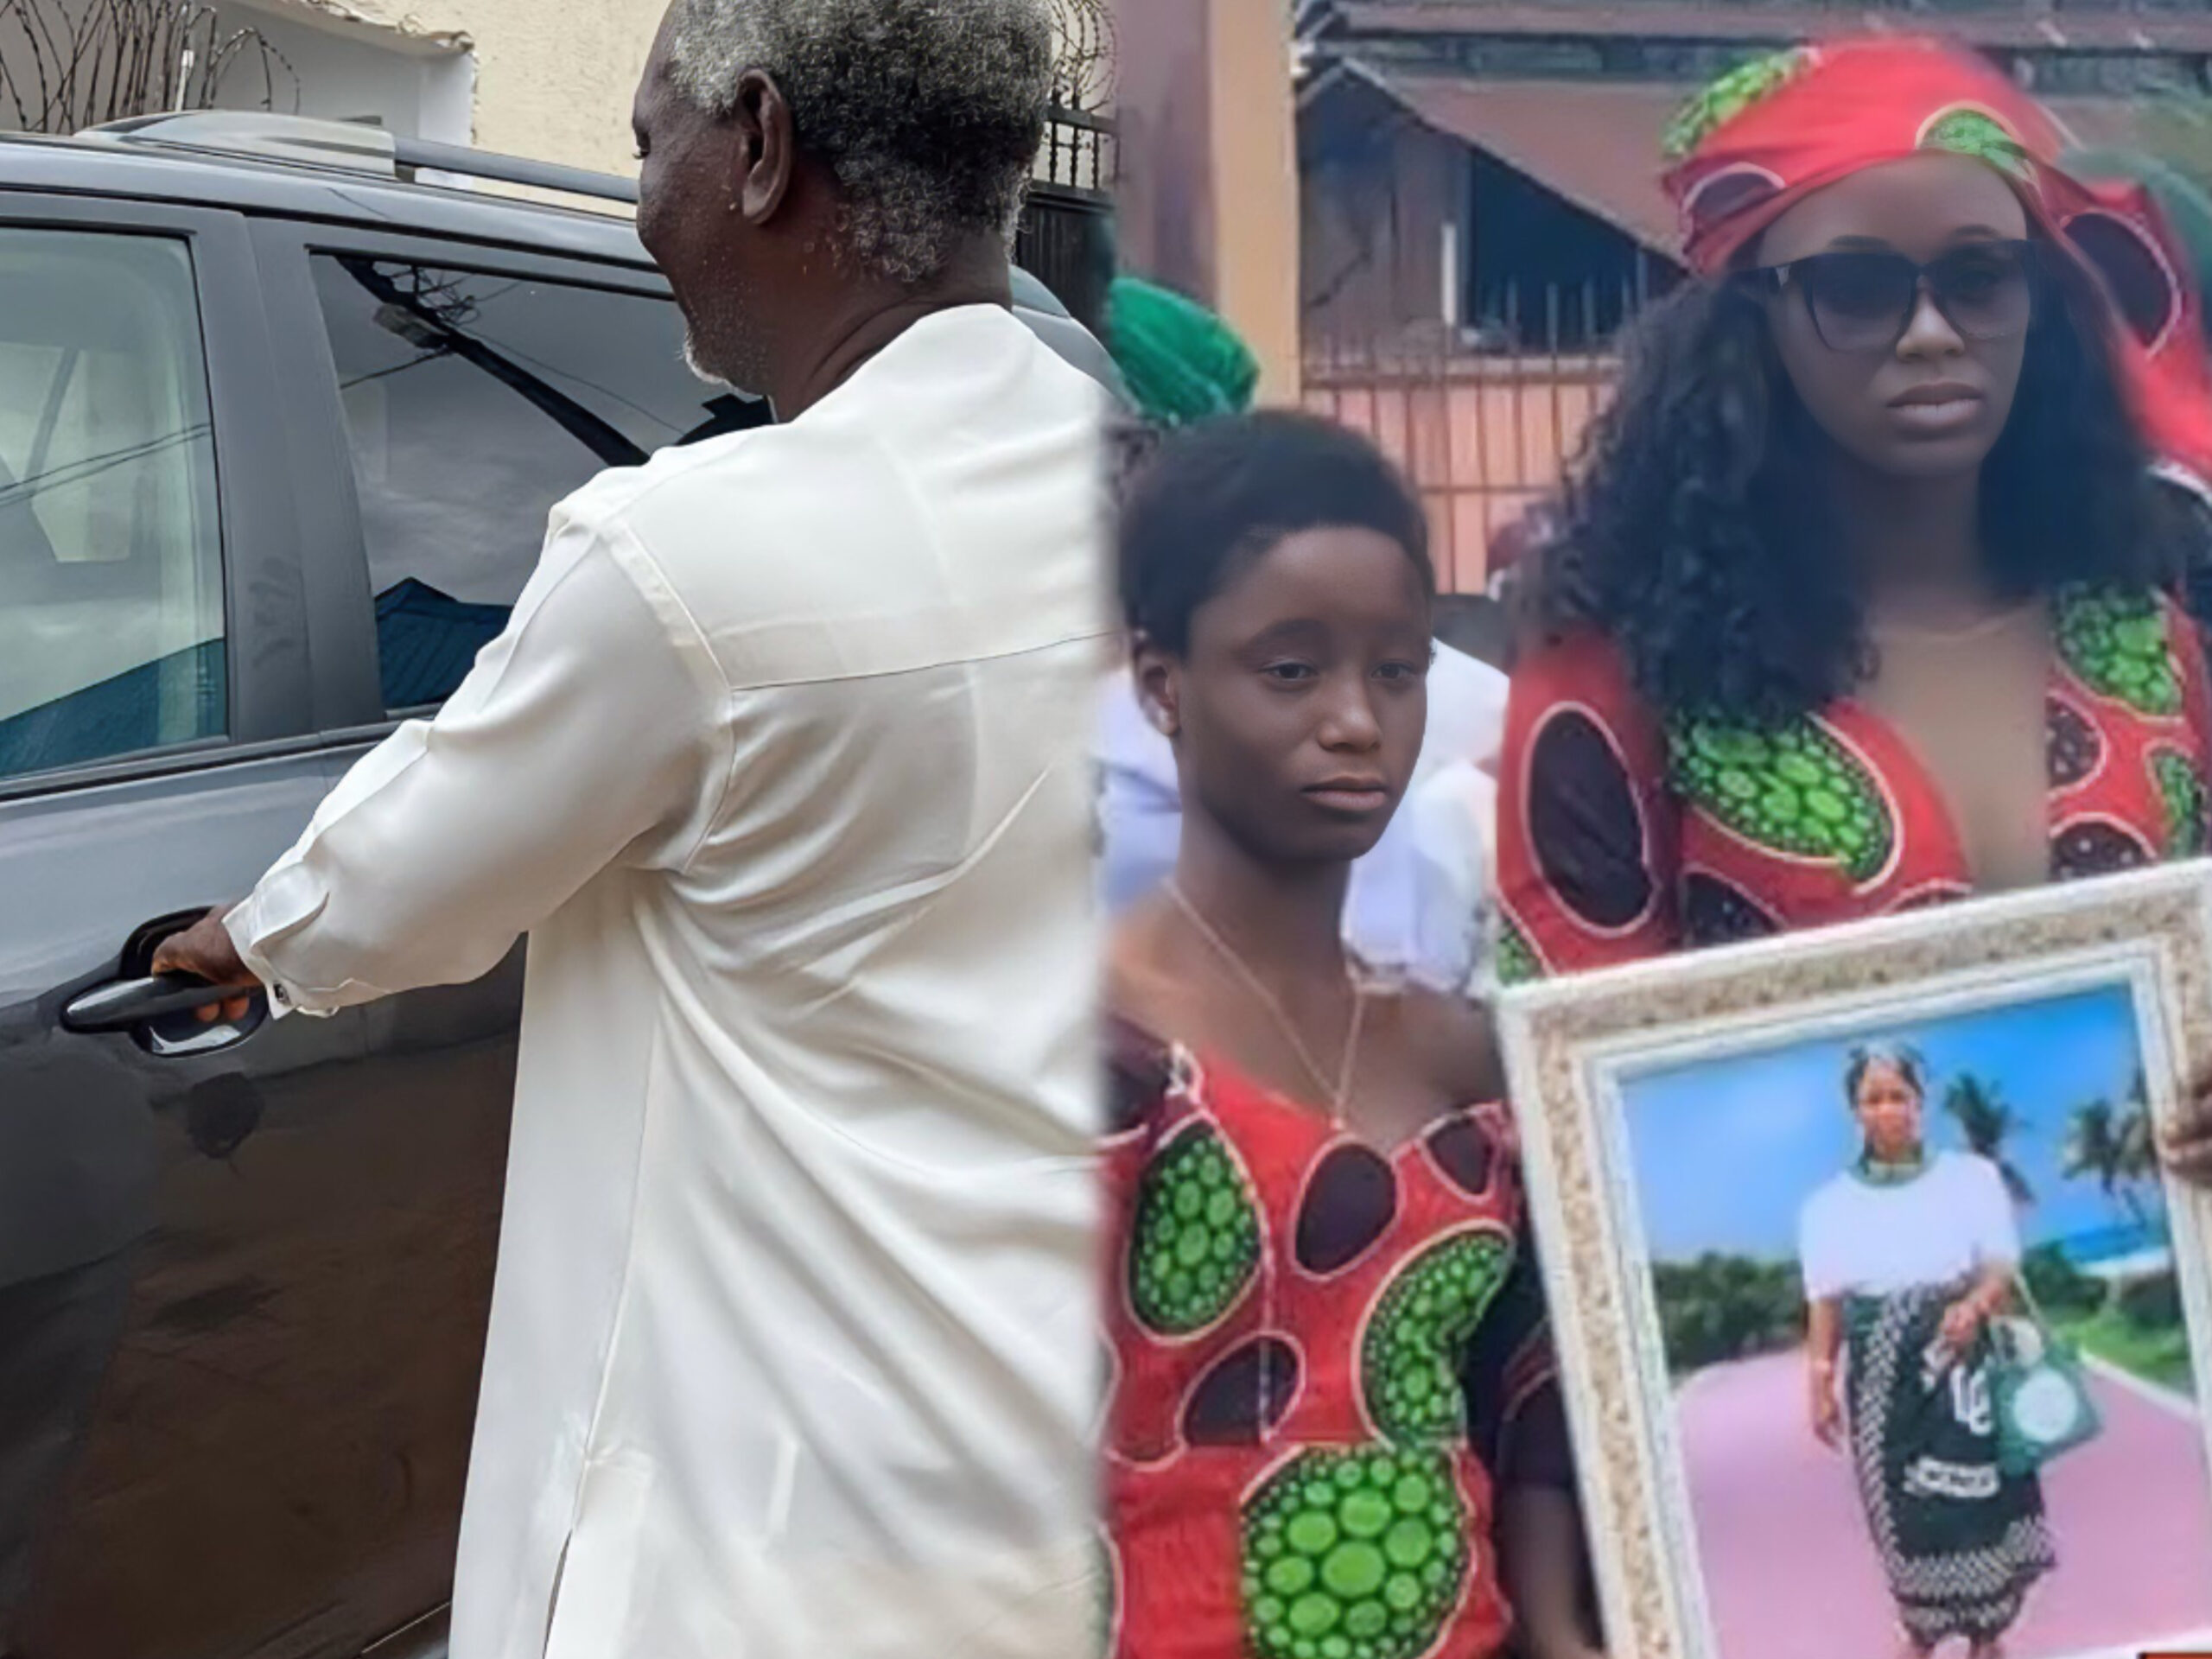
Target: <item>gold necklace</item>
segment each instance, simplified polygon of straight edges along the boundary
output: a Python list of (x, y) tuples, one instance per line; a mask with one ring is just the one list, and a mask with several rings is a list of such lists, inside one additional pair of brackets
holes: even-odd
[(1341, 1123), (1354, 1075), (1363, 1028), (1366, 1001), (1365, 988), (1348, 965), (1347, 980), (1352, 993), (1352, 1008), (1334, 1085), (1299, 1035), (1295, 1025), (1268, 987), (1222, 934), (1208, 922), (1174, 878), (1165, 883), (1166, 893), (1201, 938), (1232, 969), (1269, 1016), (1325, 1101), (1332, 1121)]

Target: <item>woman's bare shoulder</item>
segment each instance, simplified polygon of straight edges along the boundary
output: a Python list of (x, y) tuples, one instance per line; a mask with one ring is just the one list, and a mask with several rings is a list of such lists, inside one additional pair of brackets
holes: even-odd
[(1106, 1016), (1166, 1036), (1178, 999), (1177, 982), (1160, 944), (1158, 909), (1150, 901), (1141, 901), (1116, 922), (1109, 933), (1101, 992)]

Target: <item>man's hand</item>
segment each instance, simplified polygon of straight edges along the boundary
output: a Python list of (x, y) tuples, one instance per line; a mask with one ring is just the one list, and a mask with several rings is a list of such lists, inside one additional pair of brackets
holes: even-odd
[(2183, 1180), (2199, 1186), (2212, 1185), (2212, 1074), (2197, 1077), (2189, 1090), (2178, 1123), (2160, 1136), (2159, 1153), (2164, 1164)]
[[(189, 929), (168, 938), (157, 945), (150, 964), (154, 974), (177, 973), (200, 978), (215, 986), (258, 989), (258, 980), (242, 960), (223, 922), (227, 906), (209, 911)], [(213, 1024), (219, 1019), (233, 1025), (247, 1017), (252, 1001), (250, 994), (198, 1008), (194, 1016), (203, 1024)]]

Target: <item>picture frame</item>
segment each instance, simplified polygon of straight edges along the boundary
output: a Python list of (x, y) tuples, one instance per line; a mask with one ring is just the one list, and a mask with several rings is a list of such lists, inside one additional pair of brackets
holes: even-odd
[[(2212, 1376), (2212, 1199), (2158, 1170), (2153, 1128), (2175, 1121), (2189, 1077), (2212, 1077), (2212, 862), (2164, 868), (1709, 950), (1510, 989), (1497, 1005), (1610, 1652), (1638, 1659), (1879, 1659), (1915, 1651), (1969, 1652), (1977, 1618), (1997, 1624), (2004, 1659), (2089, 1659), (2212, 1647), (2212, 1443), (2196, 1382)], [(1967, 1210), (2002, 1233), (2008, 1204), (2020, 1263), (1988, 1337), (2034, 1327), (2078, 1368), (2107, 1417), (2029, 1481), (2056, 1565), (2025, 1564), (2018, 1610), (1984, 1581), (1947, 1605), (1951, 1565), (1986, 1563), (1971, 1537), (1947, 1554), (1942, 1529), (1998, 1501), (1942, 1490), (2018, 1485), (1960, 1439), (1989, 1412), (1986, 1366), (1955, 1358), (1948, 1445), (1914, 1450), (1913, 1367), (1881, 1364), (1878, 1313), (1911, 1300), (1880, 1259), (1853, 1269), (1847, 1258), (1926, 1250), (1940, 1267)], [(1843, 1088), (1856, 1049), (1895, 1046), (1924, 1079), (1919, 1162), (2000, 1200), (1973, 1199), (1885, 1193), (1877, 1083)], [(1839, 1346), (1837, 1451), (1821, 1444), (1820, 1307), (1855, 1333)], [(1928, 1147), (1931, 1118), (1952, 1135), (2011, 1135), (2018, 1154)], [(1929, 1219), (1899, 1227), (1882, 1219), (1893, 1199)], [(2037, 1282), (2066, 1306), (2024, 1313)], [(1948, 1349), (1920, 1350), (1929, 1388)], [(2130, 1588), (2149, 1577), (2182, 1582), (2180, 1594)], [(1859, 1271), (1848, 1291), (1808, 1295)], [(2000, 1264), (2001, 1242), (1973, 1256)]]

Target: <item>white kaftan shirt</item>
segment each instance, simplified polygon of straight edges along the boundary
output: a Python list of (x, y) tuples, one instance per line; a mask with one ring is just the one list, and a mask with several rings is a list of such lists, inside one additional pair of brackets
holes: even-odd
[(975, 306), (924, 320), (790, 424), (715, 439), (597, 479), (556, 510), (542, 562), (503, 632), (434, 722), (408, 724), (353, 770), (228, 925), (280, 1006), (313, 1014), (486, 971), (527, 931), (531, 938), (504, 1227), (456, 1579), (454, 1659), (1060, 1659), (1088, 1651), (1096, 1618), (1093, 1137), (1101, 1126), (1095, 1010), (1100, 942), (1089, 878), (1088, 735), (1107, 631), (1096, 389), (1005, 311)]

